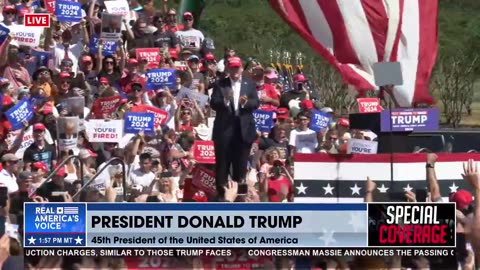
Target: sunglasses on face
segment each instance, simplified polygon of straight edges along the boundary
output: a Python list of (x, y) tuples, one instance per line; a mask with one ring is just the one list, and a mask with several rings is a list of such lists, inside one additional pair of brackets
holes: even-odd
[(112, 61), (106, 61), (106, 63), (105, 61), (106, 65), (112, 65), (115, 63)]
[(49, 75), (49, 72), (47, 71), (44, 71), (40, 72), (40, 75)]
[(5, 15), (15, 15), (15, 12), (7, 11), (9, 12), (4, 12)]
[(136, 92), (141, 92), (142, 90), (142, 88), (138, 87), (134, 87), (132, 90)]
[(182, 115), (191, 115), (191, 112), (189, 111), (184, 111), (183, 110)]
[(62, 79), (61, 84), (69, 84), (72, 82), (69, 80), (63, 80)]

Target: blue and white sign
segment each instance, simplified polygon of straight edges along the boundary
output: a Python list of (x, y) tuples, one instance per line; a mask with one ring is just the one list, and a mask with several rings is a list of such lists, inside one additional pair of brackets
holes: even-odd
[(311, 129), (317, 132), (319, 132), (323, 129), (327, 128), (331, 120), (331, 116), (329, 114), (315, 110), (314, 109), (311, 121), (310, 128)]
[(274, 126), (273, 119), (273, 112), (260, 110), (256, 110), (253, 114), (256, 126), (256, 129), (261, 132), (270, 132), (271, 128)]
[(24, 247), (60, 247), (71, 246), (82, 247), (86, 246), (86, 205), (82, 203), (49, 203), (45, 204), (35, 203), (25, 203), (24, 208), (25, 225)]
[(125, 133), (133, 133), (135, 134), (143, 130), (145, 134), (154, 134), (154, 119), (155, 117), (154, 113), (140, 112), (126, 112), (124, 118), (124, 125)]
[[(102, 55), (105, 56), (113, 55), (116, 52), (118, 44), (116, 41), (112, 40), (103, 40), (102, 47), (103, 45), (102, 51)], [(92, 54), (97, 54), (98, 52), (99, 41), (99, 37), (100, 36), (96, 35), (91, 38), (89, 46), (89, 53)]]
[(147, 79), (147, 83), (146, 88), (149, 90), (154, 90), (166, 88), (173, 88), (176, 84), (176, 73), (175, 69), (153, 69), (148, 71), (147, 71), (146, 75)]
[(81, 5), (82, 4), (78, 2), (74, 2), (57, 0), (55, 3), (55, 14), (59, 22), (80, 22), (82, 18)]
[(10, 32), (10, 29), (5, 26), (2, 24), (0, 24), (0, 44), (3, 44), (7, 38)]
[(12, 126), (12, 129), (15, 130), (21, 129), (24, 125), (23, 124), (24, 121), (29, 121), (32, 119), (34, 112), (33, 107), (29, 101), (28, 98), (24, 98), (17, 104), (6, 112), (6, 116), (8, 120)]

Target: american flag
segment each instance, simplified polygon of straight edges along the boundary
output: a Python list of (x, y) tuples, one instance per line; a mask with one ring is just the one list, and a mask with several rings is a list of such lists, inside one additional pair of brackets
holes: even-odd
[[(377, 186), (375, 193), (385, 195), (389, 192), (402, 192), (426, 189), (426, 154), (394, 154), (394, 182), (390, 182), (390, 154), (336, 156), (325, 154), (297, 154), (295, 158), (294, 181), (295, 202), (306, 203), (331, 202), (362, 202), (365, 195), (365, 183), (368, 176)], [(448, 201), (449, 194), (460, 189), (470, 190), (467, 183), (462, 179), (463, 163), (469, 159), (480, 160), (480, 154), (438, 154), (439, 158), (435, 165), (435, 169), (442, 196)]]
[(78, 207), (63, 207), (63, 213), (69, 215), (69, 214), (72, 215), (77, 215), (78, 213)]
[(380, 62), (398, 61), (402, 64), (403, 85), (395, 87), (394, 94), (399, 105), (407, 107), (416, 103), (432, 103), (433, 100), (428, 92), (428, 82), (435, 63), (437, 52), (438, 28), (437, 30), (438, 0), (286, 0), (269, 0), (270, 5), (281, 17), (327, 61), (340, 72), (345, 82), (359, 90), (369, 90), (376, 89), (373, 76), (373, 63)]

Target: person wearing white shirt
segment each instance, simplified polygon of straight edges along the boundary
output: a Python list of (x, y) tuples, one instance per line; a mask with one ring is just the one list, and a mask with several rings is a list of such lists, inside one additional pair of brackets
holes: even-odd
[(15, 21), (15, 17), (17, 13), (17, 10), (15, 6), (13, 5), (7, 5), (3, 7), (2, 12), (2, 20), (1, 24), (6, 27), (8, 28), (13, 25), (17, 25)]
[(78, 60), (82, 54), (84, 45), (82, 41), (80, 41), (74, 44), (70, 44), (72, 38), (72, 34), (70, 30), (65, 30), (62, 34), (62, 43), (57, 45), (52, 48), (53, 62), (50, 68), (59, 72), (61, 71), (59, 67), (61, 66), (62, 60), (66, 58), (72, 61), (72, 72), (78, 72)]
[(289, 144), (293, 149), (289, 152), (293, 155), (295, 153), (314, 153), (318, 145), (317, 133), (309, 128), (311, 117), (310, 112), (301, 111), (297, 116), (297, 122), (298, 120), (297, 128), (291, 131), (290, 135)]
[(3, 155), (1, 160), (3, 168), (0, 172), (0, 186), (4, 186), (8, 188), (8, 194), (14, 193), (14, 192), (18, 191), (19, 186), (18, 188), (17, 180), (15, 174), (18, 170), (18, 163), (19, 159), (15, 154), (10, 153)]
[(139, 158), (140, 160), (140, 167), (132, 171), (131, 171), (129, 179), (130, 181), (130, 186), (139, 185), (143, 187), (145, 189), (149, 187), (154, 180), (155, 178), (155, 174), (151, 171), (152, 165), (152, 158), (150, 154), (148, 153), (142, 153)]
[(198, 30), (193, 28), (194, 19), (192, 13), (188, 12), (183, 13), (184, 29), (180, 31), (175, 32), (176, 35), (181, 44), (183, 50), (185, 48), (191, 50), (195, 53), (199, 52), (203, 44), (204, 36), (202, 32)]

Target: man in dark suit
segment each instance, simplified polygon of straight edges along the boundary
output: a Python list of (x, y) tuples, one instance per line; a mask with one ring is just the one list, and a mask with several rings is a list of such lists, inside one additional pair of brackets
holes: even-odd
[(234, 56), (227, 59), (226, 70), (228, 77), (218, 80), (214, 86), (211, 97), (210, 106), (216, 113), (213, 131), (213, 139), (215, 147), (216, 163), (216, 185), (219, 198), (224, 196), (224, 187), (228, 181), (228, 177), (231, 165), (232, 169), (231, 177), (235, 181), (240, 182), (244, 181), (246, 176), (248, 159), (252, 144), (256, 138), (256, 128), (253, 113), (259, 106), (259, 99), (257, 95), (255, 82), (246, 77), (242, 77), (243, 70), (241, 58)]

